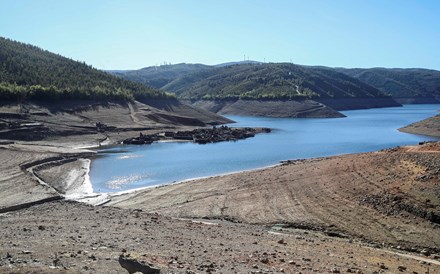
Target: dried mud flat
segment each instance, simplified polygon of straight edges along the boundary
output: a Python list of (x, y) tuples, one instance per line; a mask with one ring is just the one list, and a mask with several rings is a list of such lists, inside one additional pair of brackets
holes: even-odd
[[(396, 148), (379, 152), (286, 162), (279, 166), (265, 169), (209, 178), (114, 197), (108, 206), (94, 206), (61, 200), (43, 203), (0, 214), (0, 273), (126, 273), (118, 261), (119, 255), (124, 252), (139, 261), (146, 261), (161, 269), (161, 273), (396, 273), (440, 273), (440, 263), (438, 255), (440, 243), (439, 206), (440, 143), (429, 143), (419, 146)], [(9, 180), (1, 181), (36, 187), (45, 195), (60, 196), (49, 186), (43, 186), (35, 182), (26, 169), (12, 167), (40, 159), (71, 155), (72, 151), (46, 147), (46, 154), (41, 153), (43, 147), (17, 145), (2, 145), (12, 160), (3, 162), (2, 172), (10, 172)], [(20, 195), (26, 201), (31, 195)], [(20, 188), (16, 192), (26, 192)]]

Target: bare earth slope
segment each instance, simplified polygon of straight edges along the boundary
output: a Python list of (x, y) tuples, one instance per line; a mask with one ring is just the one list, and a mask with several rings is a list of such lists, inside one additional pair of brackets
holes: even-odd
[(124, 137), (116, 136), (129, 132), (137, 134), (142, 130), (150, 130), (174, 127), (197, 126), (202, 126), (227, 123), (232, 121), (218, 115), (183, 104), (176, 100), (149, 100), (142, 103), (137, 101), (133, 102), (111, 102), (75, 101), (61, 101), (48, 104), (40, 102), (30, 102), (19, 105), (15, 103), (6, 103), (0, 104), (0, 139), (29, 141), (42, 140), (52, 137), (87, 135), (95, 135), (98, 139), (116, 135), (113, 141), (122, 140)]
[(151, 212), (158, 212), (168, 216), (192, 218), (207, 218), (224, 219), (257, 224), (280, 223), (289, 224), (294, 227), (303, 227), (344, 235), (349, 235), (375, 242), (401, 246), (410, 249), (421, 249), (426, 248), (437, 250), (440, 245), (440, 191), (438, 166), (440, 166), (440, 144), (428, 144), (424, 146), (401, 148), (378, 152), (289, 162), (280, 166), (266, 169), (204, 179), (142, 191), (125, 197), (116, 197), (112, 205), (128, 208), (141, 208)]
[(414, 134), (418, 134), (431, 136), (438, 137), (440, 138), (440, 117), (438, 114), (437, 116), (431, 117), (421, 121), (411, 124), (400, 129), (398, 130), (400, 131)]
[[(41, 146), (35, 145), (31, 146), (16, 144), (11, 144), (7, 145), (0, 145), (0, 174), (0, 212), (4, 212), (16, 208), (21, 208), (31, 204), (45, 202), (47, 201), (61, 199), (60, 193), (34, 176), (33, 169), (44, 163), (49, 161), (58, 162), (69, 159), (76, 159), (82, 157), (91, 157), (94, 153), (90, 151), (80, 150), (76, 150), (65, 148)], [(63, 178), (67, 176), (67, 170), (64, 170)]]
[(343, 114), (321, 103), (311, 100), (296, 101), (292, 100), (240, 100), (233, 101), (216, 101), (202, 100), (194, 102), (193, 105), (222, 115), (261, 116), (283, 118), (289, 117), (290, 118), (318, 118), (316, 117), (334, 118), (345, 117)]

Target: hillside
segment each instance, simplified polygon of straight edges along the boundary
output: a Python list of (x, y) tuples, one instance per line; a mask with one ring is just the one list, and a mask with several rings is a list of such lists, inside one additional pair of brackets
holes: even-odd
[(174, 80), (183, 76), (193, 73), (195, 73), (207, 70), (211, 68), (210, 66), (199, 64), (188, 64), (183, 63), (179, 64), (171, 65), (166, 65), (147, 67), (137, 70), (122, 70), (106, 71), (109, 73), (122, 78), (156, 88), (162, 88)]
[(0, 139), (33, 141), (57, 138), (67, 139), (82, 135), (84, 140), (109, 140), (117, 142), (129, 136), (137, 135), (140, 131), (189, 126), (202, 126), (227, 123), (232, 121), (216, 114), (180, 103), (175, 97), (164, 92), (138, 83), (128, 81), (93, 68), (87, 65), (38, 48), (34, 46), (0, 38)]
[(358, 79), (378, 89), (383, 92), (391, 95), (396, 98), (440, 98), (440, 71), (425, 69), (413, 68), (409, 69), (389, 68), (376, 68), (366, 69), (356, 68), (352, 69), (338, 68), (336, 70)]
[(301, 66), (288, 63), (270, 63), (266, 64), (242, 64), (223, 67), (217, 67), (210, 70), (190, 74), (177, 79), (163, 87), (166, 90), (175, 93), (178, 97), (186, 99), (300, 99), (325, 98), (366, 98), (385, 97), (385, 95), (378, 90), (370, 86), (348, 76), (331, 70), (321, 68)]
[(123, 78), (152, 85), (174, 94), (179, 98), (194, 105), (220, 114), (264, 116), (275, 117), (300, 117), (304, 118), (331, 117), (344, 117), (336, 110), (343, 110), (382, 107), (401, 106), (391, 98), (379, 90), (354, 78), (330, 68), (295, 65), (290, 63), (262, 63), (250, 61), (248, 62), (234, 62), (212, 66), (181, 64), (146, 68), (136, 71), (118, 71), (112, 73)]
[(132, 82), (113, 76), (87, 65), (41, 49), (37, 47), (0, 37), (0, 99), (17, 101), (18, 100), (35, 99), (42, 100), (75, 99), (112, 100), (126, 100), (156, 98), (165, 98), (170, 97), (166, 93)]

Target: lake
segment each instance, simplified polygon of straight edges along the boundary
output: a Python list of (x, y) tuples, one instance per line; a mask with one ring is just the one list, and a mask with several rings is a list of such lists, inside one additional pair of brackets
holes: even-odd
[(139, 146), (133, 145), (125, 145), (99, 150), (100, 157), (92, 161), (90, 177), (95, 192), (115, 192), (150, 186), (165, 184), (188, 179), (222, 174), (264, 167), (276, 164), (283, 160), (319, 157), (343, 154), (373, 151), (403, 145), (416, 144), (421, 141), (436, 140), (436, 138), (403, 133), (399, 132), (397, 129), (409, 124), (436, 115), (440, 105), (406, 105), (402, 107), (344, 111), (346, 118), (326, 119), (301, 119), (227, 116), (238, 123), (230, 125), (236, 127), (268, 127), (273, 129), (272, 133), (259, 135), (245, 140), (202, 145), (191, 143), (182, 143), (170, 142)]

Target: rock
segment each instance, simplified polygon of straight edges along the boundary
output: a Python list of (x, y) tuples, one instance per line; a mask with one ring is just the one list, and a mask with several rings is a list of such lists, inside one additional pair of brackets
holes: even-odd
[(403, 266), (398, 266), (398, 270), (401, 272), (403, 272), (407, 270), (407, 268)]
[(283, 239), (281, 239), (277, 242), (280, 244), (286, 244), (285, 240)]
[(130, 258), (130, 254), (126, 255), (121, 254), (119, 257), (119, 264), (131, 274), (136, 272), (140, 272), (146, 274), (159, 274), (161, 270), (147, 263), (142, 263), (133, 258)]
[(166, 139), (183, 140), (192, 141), (199, 144), (203, 144), (220, 142), (227, 141), (234, 141), (254, 137), (258, 133), (270, 133), (272, 129), (266, 128), (259, 129), (249, 128), (231, 128), (226, 126), (214, 127), (212, 128), (203, 128), (197, 129), (190, 131), (178, 131), (174, 133), (169, 132), (147, 135), (140, 133), (139, 137), (135, 137), (126, 139), (121, 143), (126, 144), (134, 144), (139, 145), (146, 144), (150, 144), (155, 141)]

